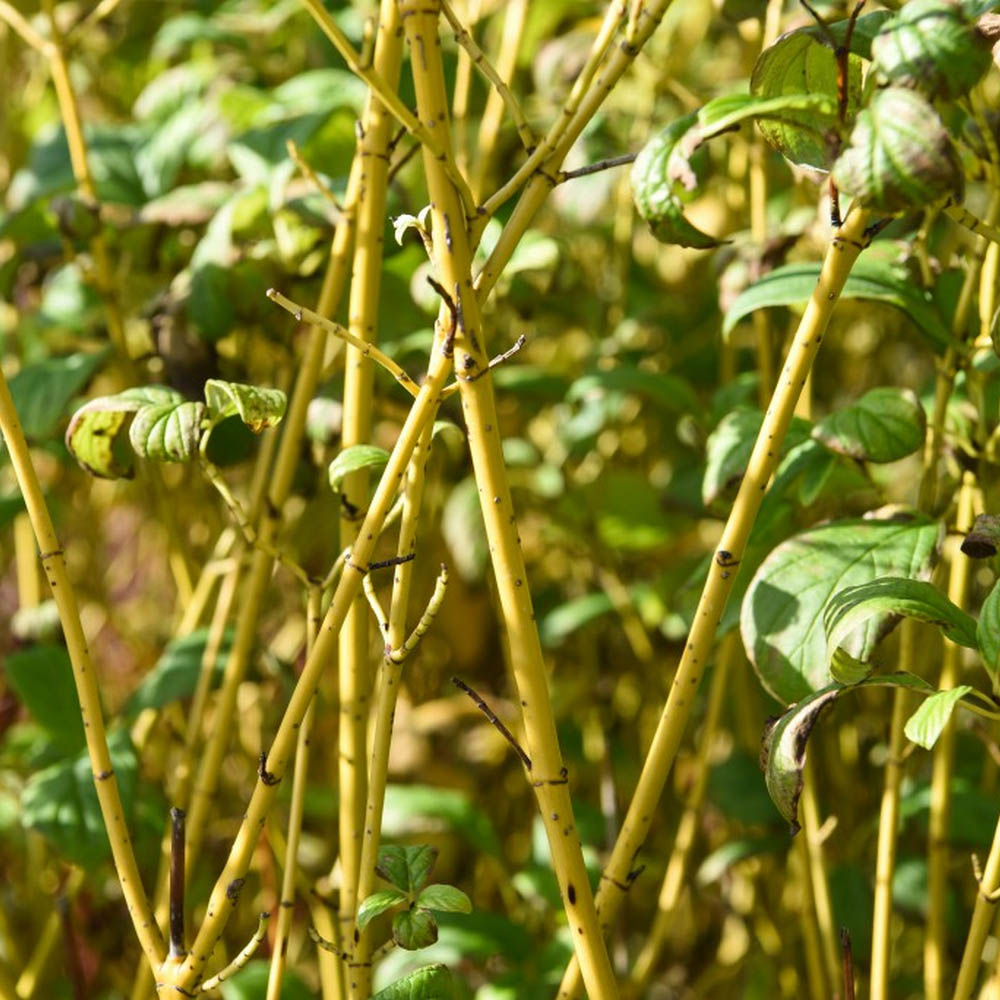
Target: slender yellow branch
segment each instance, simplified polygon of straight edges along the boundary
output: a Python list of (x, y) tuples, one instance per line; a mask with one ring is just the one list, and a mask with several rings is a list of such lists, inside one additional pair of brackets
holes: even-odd
[[(947, 953), (946, 901), (948, 885), (948, 832), (955, 747), (955, 728), (953, 718), (944, 728), (934, 748), (930, 792), (927, 865), (927, 916), (924, 943), (924, 989), (926, 1000), (941, 1000), (946, 994), (945, 984)], [(948, 597), (959, 609), (966, 607), (972, 564), (955, 543), (950, 554)], [(964, 475), (959, 494), (955, 528), (963, 535), (971, 529), (976, 488), (975, 476), (967, 471)], [(953, 688), (957, 682), (963, 648), (945, 638), (941, 672), (938, 681), (939, 689)]]
[[(347, 323), (354, 344), (368, 344), (377, 338), (384, 249), (383, 244), (388, 193), (389, 156), (393, 139), (393, 124), (386, 89), (396, 101), (403, 56), (403, 38), (395, 0), (380, 0), (372, 71), (383, 83), (383, 90), (372, 88), (362, 118), (360, 132), (361, 181)], [(360, 594), (350, 607), (339, 638), (338, 673), (340, 712), (338, 735), (340, 899), (341, 921), (349, 928), (358, 903), (357, 893), (367, 794), (367, 735), (373, 671), (369, 651), (369, 623), (366, 603)], [(374, 367), (366, 347), (349, 346), (344, 363), (342, 448), (370, 442), (372, 422)], [(366, 468), (346, 476), (341, 488), (340, 546), (353, 546), (358, 534), (360, 517), (368, 502), (370, 474)], [(345, 982), (353, 995), (358, 972), (351, 963), (346, 969)]]
[[(590, 115), (581, 123), (580, 128), (568, 143), (564, 141), (571, 129), (582, 102), (626, 15), (626, 3), (622, 0), (612, 0), (584, 65), (555, 121), (541, 142), (512, 177), (484, 202), (482, 207), (486, 217), (490, 217), (532, 177), (562, 145), (567, 152)], [(651, 31), (629, 45), (637, 50)], [(659, 5), (664, 9), (669, 4), (667, 0)]]
[[(414, 563), (411, 559), (395, 566), (389, 616), (383, 613), (379, 625), (387, 648), (377, 685), (370, 756), (369, 781), (358, 886), (359, 903), (373, 891), (380, 838), (394, 713), (402, 671), (402, 659), (393, 659), (392, 652), (403, 644)], [(426, 465), (432, 440), (433, 424), (424, 429), (408, 467), (396, 555), (404, 557), (415, 553), (420, 510), (422, 505)], [(359, 969), (356, 996), (363, 999), (371, 992), (371, 931), (367, 927), (359, 936), (355, 950), (355, 960)]]
[[(237, 691), (244, 677), (256, 636), (260, 613), (273, 569), (273, 559), (259, 548), (254, 554), (242, 596), (233, 641), (216, 701), (216, 717), (220, 722), (210, 730), (193, 786), (187, 821), (188, 857), (196, 857), (200, 849), (221, 765), (230, 736), (228, 721), (234, 715)], [(320, 378), (327, 337), (324, 327), (312, 325), (282, 428), (281, 442), (268, 489), (265, 513), (261, 520), (260, 536), (269, 543), (277, 536), (282, 509), (289, 494), (298, 462), (308, 407)], [(319, 313), (330, 314), (338, 308), (346, 280), (349, 256), (354, 234), (354, 209), (360, 173), (359, 158), (356, 154), (348, 183), (344, 213), (338, 221), (318, 303)]]
[(260, 914), (256, 931), (248, 943), (224, 969), (214, 976), (208, 979), (201, 985), (200, 992), (207, 992), (217, 989), (221, 984), (234, 975), (248, 963), (253, 956), (265, 935), (269, 913), (265, 912)]
[[(909, 711), (907, 692), (900, 688), (893, 695), (886, 768), (879, 817), (874, 894), (871, 967), (870, 976), (870, 1000), (889, 1000), (888, 989), (891, 957), (892, 880), (895, 868), (903, 762), (902, 755), (905, 745), (904, 727)], [(899, 665), (902, 670), (911, 669), (914, 663), (914, 623), (908, 619), (902, 623), (900, 635)]]
[(51, 58), (52, 45), (50, 41), (37, 32), (18, 10), (5, 0), (0, 0), (0, 18), (4, 21), (31, 47), (47, 58)]
[[(835, 305), (855, 260), (866, 245), (867, 214), (855, 209), (830, 244), (816, 286), (793, 339), (772, 400), (766, 412), (747, 469), (710, 566), (687, 641), (618, 839), (606, 867), (596, 899), (603, 928), (611, 926), (630, 887), (632, 864), (647, 835), (695, 699), (695, 694), (752, 528), (780, 454), (781, 445), (791, 421), (799, 395), (820, 346)], [(559, 998), (578, 996), (579, 974), (573, 963), (568, 969), (559, 992)]]
[(820, 838), (820, 820), (815, 788), (815, 773), (808, 763), (805, 771), (801, 798), (802, 826), (804, 849), (812, 891), (814, 912), (819, 936), (822, 959), (830, 995), (836, 995), (841, 978), (841, 969), (838, 946), (838, 930), (834, 922), (822, 842)]
[[(295, 885), (298, 868), (298, 851), (304, 813), (305, 795), (309, 763), (309, 746), (315, 710), (315, 700), (307, 710), (298, 733), (293, 776), (292, 794), (288, 820), (278, 918), (269, 973), (266, 1000), (280, 1000), (287, 959), (287, 949), (295, 903)], [(309, 590), (307, 602), (307, 655), (313, 648), (321, 619), (321, 605), (322, 591), (314, 586)]]
[[(463, 24), (452, 6), (446, 0), (442, 0), (442, 12), (454, 32), (456, 41), (467, 53), (471, 62), (495, 89), (512, 120), (526, 150), (530, 155), (536, 144), (536, 139), (516, 98), (501, 74), (491, 63), (486, 55)], [(517, 53), (517, 44), (513, 47), (513, 59), (507, 75), (512, 75)], [(481, 155), (484, 151), (482, 146), (476, 147)], [(523, 31), (523, 13), (521, 14), (522, 23), (519, 33)]]
[[(476, 156), (474, 167), (473, 189), (480, 198), (484, 193), (483, 188), (492, 166), (492, 160), (502, 122), (505, 104), (516, 123), (518, 118), (509, 109), (505, 95), (510, 93), (507, 84), (513, 79), (527, 15), (528, 0), (510, 0), (502, 7), (504, 24), (493, 89), (489, 91), (481, 119), (475, 148)], [(450, 24), (456, 26), (447, 4), (444, 0), (440, 6)], [(530, 156), (535, 147), (535, 140), (531, 136), (525, 144)]]
[(165, 946), (152, 914), (135, 858), (108, 746), (96, 674), (80, 620), (77, 603), (67, 571), (63, 550), (54, 529), (6, 379), (0, 370), (0, 427), (38, 544), (42, 566), (58, 610), (72, 667), (97, 795), (121, 889), (140, 945), (148, 963), (155, 969), (165, 957)]
[[(598, 924), (573, 815), (568, 782), (559, 748), (542, 655), (504, 462), (488, 358), (485, 352), (479, 304), (472, 288), (471, 269), (472, 252), (459, 198), (440, 163), (425, 148), (424, 159), (432, 210), (431, 215), (437, 277), (454, 297), (457, 318), (454, 344), (461, 398), (502, 613), (508, 637), (511, 662), (521, 704), (528, 753), (533, 766), (528, 774), (536, 793), (574, 943), (591, 997), (615, 998), (617, 990)], [(448, 108), (438, 37), (438, 5), (431, 0), (401, 0), (400, 7), (410, 49), (418, 108), (423, 119), (436, 121), (443, 137), (448, 135)]]
[[(463, 47), (459, 49), (453, 92), (453, 122), (455, 152), (458, 169), (465, 175), (468, 167), (468, 119), (472, 74), (472, 61), (468, 50)], [(479, 19), (481, 11), (481, 0), (469, 0), (465, 7), (470, 33)]]
[(419, 388), (414, 380), (398, 364), (375, 345), (356, 335), (341, 325), (297, 304), (271, 287), (266, 293), (269, 298), (295, 317), (300, 322), (304, 320), (320, 326), (352, 347), (363, 357), (371, 359), (380, 365), (415, 398)]
[(734, 630), (723, 643), (713, 672), (704, 721), (693, 771), (694, 776), (686, 797), (684, 812), (680, 820), (659, 896), (656, 916), (633, 967), (628, 983), (630, 995), (636, 997), (644, 996), (668, 938), (685, 881), (710, 774), (710, 760), (731, 670), (741, 665), (741, 638)]
[(288, 139), (286, 143), (287, 152), (300, 171), (316, 188), (324, 198), (338, 213), (343, 211), (343, 206), (326, 183), (315, 171), (302, 154), (294, 140)]

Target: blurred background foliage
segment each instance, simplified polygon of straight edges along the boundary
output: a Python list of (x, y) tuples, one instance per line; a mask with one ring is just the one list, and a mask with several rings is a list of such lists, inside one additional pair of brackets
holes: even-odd
[[(343, 193), (364, 93), (295, 0), (119, 4), (108, 11), (67, 0), (54, 13), (71, 38), (70, 71), (80, 102), (100, 204), (99, 218), (76, 197), (65, 136), (45, 62), (0, 26), (0, 326), (4, 361), (65, 547), (114, 730), (115, 763), (145, 872), (153, 873), (168, 804), (161, 787), (174, 762), (206, 632), (171, 641), (183, 600), (227, 523), (227, 513), (196, 469), (178, 465), (118, 483), (94, 480), (69, 459), (61, 435), (77, 403), (136, 381), (165, 383), (195, 397), (208, 377), (287, 387), (296, 367), (301, 334), (263, 295), (274, 284), (302, 303), (315, 302), (337, 210), (288, 155), (289, 139), (334, 194)], [(526, 347), (496, 371), (504, 445), (582, 838), (595, 879), (616, 831), (662, 703), (715, 538), (759, 419), (753, 325), (744, 318), (722, 339), (723, 319), (747, 284), (778, 264), (815, 260), (826, 237), (815, 189), (746, 129), (700, 154), (706, 182), (687, 214), (701, 228), (732, 240), (715, 254), (662, 246), (635, 220), (625, 169), (560, 185), (513, 258), (485, 314), (493, 350), (526, 335)], [(474, 914), (442, 917), (439, 943), (417, 955), (397, 951), (380, 966), (377, 986), (432, 958), (452, 966), (466, 995), (482, 1000), (552, 996), (570, 949), (532, 793), (507, 745), (448, 678), (461, 675), (513, 726), (516, 719), (470, 464), (463, 448), (442, 443), (433, 453), (417, 573), (417, 593), (429, 594), (439, 562), (455, 570), (445, 605), (407, 673), (396, 717), (384, 835), (439, 847), (437, 877), (469, 892)], [(42, 593), (31, 608), (15, 557), (19, 503), (12, 477), (0, 467), (0, 968), (16, 981), (29, 967), (60, 893), (70, 893), (69, 916), (37, 972), (35, 997), (71, 997), (61, 939), (69, 937), (91, 997), (128, 998), (138, 959), (110, 866), (58, 628)], [(805, 996), (801, 858), (764, 788), (756, 757), (765, 718), (778, 712), (738, 651), (715, 737), (689, 877), (648, 997)], [(761, 45), (762, 4), (676, 0), (660, 30), (577, 145), (568, 168), (637, 149), (656, 126), (745, 81)], [(835, 710), (813, 739), (833, 912), (851, 930), (862, 969), (870, 939), (875, 838), (889, 694), (874, 690)], [(303, 598), (293, 578), (276, 572), (206, 843), (188, 897), (201, 906), (219, 868), (294, 677), (304, 640)], [(837, 312), (811, 387), (815, 418), (886, 382), (931, 391), (936, 347), (916, 319), (886, 302), (846, 300)], [(911, 497), (918, 458), (875, 469), (818, 448), (813, 466), (770, 498), (743, 569), (742, 593), (759, 558), (797, 529)], [(324, 469), (339, 448), (341, 375), (334, 362), (314, 403), (281, 544), (312, 573), (325, 573), (337, 553), (337, 503)], [(597, 29), (603, 4), (554, 0), (530, 5), (514, 86), (531, 121), (551, 121)], [(951, 817), (955, 873), (949, 923), (958, 954), (972, 896), (964, 852), (985, 849), (997, 818), (997, 747), (971, 726), (960, 732)], [(419, 238), (411, 231), (398, 244), (387, 218), (379, 344), (415, 377), (423, 373), (436, 307)], [(929, 770), (926, 756), (907, 770), (895, 900), (896, 995), (918, 996)], [(611, 949), (620, 968), (632, 961), (646, 937), (696, 759), (692, 747), (679, 760)], [(307, 879), (322, 882), (336, 852), (336, 711), (319, 714), (300, 863)], [(105, 231), (130, 357), (127, 368), (109, 349), (101, 301), (89, 281), (88, 240), (97, 226)], [(251, 887), (226, 939), (231, 952), (250, 934), (257, 911), (273, 906), (280, 878), (270, 839), (259, 845)], [(214, 439), (214, 459), (240, 488), (248, 484), (260, 444), (237, 421)], [(287, 997), (316, 996), (316, 966), (304, 908), (294, 936)], [(392, 447), (407, 401), (380, 371), (373, 442)], [(750, 238), (748, 168), (763, 156), (770, 184), (765, 244)], [(389, 214), (417, 213), (427, 200), (417, 156), (392, 181)], [(267, 950), (223, 991), (227, 1000), (263, 997)], [(520, 163), (515, 130), (504, 122), (487, 191)], [(488, 52), (498, 45), (504, 6), (486, 0), (475, 33)], [(338, 24), (360, 45), (366, 4), (334, 8)], [(942, 323), (956, 288), (946, 274), (924, 307)], [(891, 237), (878, 251), (899, 276), (916, 266)], [(767, 313), (775, 349), (786, 339), (795, 309)], [(953, 227), (932, 233), (934, 253), (966, 252)], [(468, 132), (470, 155), (485, 91), (475, 80)], [(806, 24), (808, 15), (787, 3), (782, 27)], [(268, 829), (281, 838), (287, 790)], [(448, 403), (441, 416), (461, 425), (458, 402)], [(445, 64), (453, 74), (457, 50), (448, 36)], [(335, 702), (333, 678), (320, 694), (324, 708)], [(484, 250), (498, 237), (499, 221), (485, 231)]]

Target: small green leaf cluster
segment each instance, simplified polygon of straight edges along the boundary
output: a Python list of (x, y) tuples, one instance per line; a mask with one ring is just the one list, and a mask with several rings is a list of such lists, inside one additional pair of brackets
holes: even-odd
[(357, 927), (363, 931), (377, 916), (395, 910), (392, 925), (392, 939), (401, 948), (415, 951), (437, 942), (438, 928), (434, 913), (447, 912), (470, 913), (472, 905), (465, 893), (449, 884), (425, 884), (437, 857), (437, 849), (428, 845), (389, 845), (380, 847), (376, 872), (394, 888), (373, 892), (358, 906)]
[(286, 397), (282, 391), (217, 380), (207, 380), (204, 389), (205, 403), (187, 400), (173, 388), (157, 385), (128, 389), (114, 395), (96, 398), (77, 410), (70, 421), (65, 438), (67, 447), (81, 465), (95, 476), (112, 479), (133, 475), (132, 456), (124, 446), (125, 433), (136, 455), (153, 461), (182, 462), (192, 459), (206, 442), (211, 431), (227, 418), (236, 417), (255, 433), (279, 423), (285, 413)]
[(750, 93), (719, 97), (670, 124), (652, 137), (638, 156), (631, 175), (635, 206), (659, 241), (708, 250), (724, 242), (697, 229), (684, 217), (683, 208), (699, 188), (690, 160), (693, 153), (707, 140), (746, 121), (755, 121), (765, 139), (792, 163), (816, 172), (830, 172), (837, 187), (875, 211), (892, 214), (947, 198), (960, 199), (964, 189), (964, 173), (956, 140), (932, 102), (954, 102), (967, 95), (991, 66), (990, 44), (974, 23), (982, 5), (952, 3), (948, 0), (913, 0), (894, 16), (882, 10), (851, 21), (799, 29), (783, 35), (759, 55), (750, 80)]

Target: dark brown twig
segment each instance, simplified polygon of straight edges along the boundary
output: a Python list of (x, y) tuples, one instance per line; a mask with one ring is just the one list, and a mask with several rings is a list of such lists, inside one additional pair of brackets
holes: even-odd
[(175, 807), (170, 810), (171, 826), (169, 888), (169, 957), (178, 958), (186, 954), (185, 943), (185, 824), (186, 814), (184, 810)]
[(586, 166), (571, 170), (560, 172), (559, 177), (560, 183), (580, 177), (595, 174), (615, 167), (632, 163), (637, 157), (638, 153), (629, 153), (615, 157), (607, 158)]
[(468, 695), (491, 723), (497, 729), (518, 755), (527, 771), (531, 769), (531, 760), (510, 731), (496, 715), (480, 695), (458, 677), (453, 676), (450, 682)]
[(412, 561), (415, 557), (415, 552), (400, 556), (396, 556), (385, 560), (370, 563), (368, 566), (368, 572), (386, 568), (394, 567)]
[(852, 946), (850, 932), (846, 927), (842, 927), (840, 931), (844, 988), (844, 1000), (855, 1000), (855, 987)]

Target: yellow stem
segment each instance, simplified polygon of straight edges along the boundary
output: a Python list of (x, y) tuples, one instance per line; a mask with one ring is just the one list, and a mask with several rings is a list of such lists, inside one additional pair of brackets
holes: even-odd
[[(473, 190), (480, 198), (490, 170), (499, 132), (502, 124), (506, 101), (505, 95), (510, 95), (508, 86), (514, 75), (526, 19), (528, 4), (527, 0), (511, 0), (504, 7), (504, 26), (495, 74), (494, 88), (489, 91), (481, 119), (475, 150), (476, 156)], [(441, 6), (446, 18), (457, 31), (456, 20), (447, 3), (442, 2)], [(480, 68), (486, 67), (485, 57), (479, 52), (480, 60), (473, 54), (473, 59)], [(530, 153), (536, 144), (529, 131), (526, 146)], [(518, 114), (509, 112), (517, 123)]]
[[(393, 719), (403, 665), (386, 654), (379, 675), (375, 701), (368, 788), (358, 886), (358, 903), (372, 893), (374, 887), (388, 770)], [(420, 511), (423, 499), (426, 465), (430, 452), (433, 428), (431, 423), (424, 431), (415, 449), (408, 468), (396, 555), (403, 557), (415, 553)], [(406, 638), (406, 620), (415, 563), (411, 560), (395, 566), (389, 614), (386, 619), (384, 640), (387, 652), (402, 646)], [(364, 1000), (371, 992), (371, 932), (367, 928), (360, 936), (355, 952), (357, 971), (357, 987), (351, 996)]]
[[(945, 978), (947, 954), (946, 900), (948, 885), (948, 849), (951, 788), (955, 749), (955, 728), (953, 718), (945, 727), (934, 748), (931, 779), (927, 853), (928, 907), (924, 945), (924, 988), (926, 1000), (941, 1000), (945, 995)], [(948, 597), (959, 608), (966, 607), (972, 564), (955, 543), (950, 554)], [(958, 508), (955, 527), (963, 536), (971, 528), (976, 487), (975, 476), (967, 471), (964, 475), (958, 498)], [(941, 672), (938, 682), (939, 689), (954, 688), (957, 682), (961, 663), (962, 647), (945, 638)]]
[[(61, 918), (58, 910), (54, 905), (46, 920), (29, 960), (24, 966), (14, 986), (15, 1000), (31, 1000), (35, 993), (49, 958), (62, 933)], [(83, 883), (84, 875), (83, 870), (74, 868), (66, 882), (63, 892), (68, 900), (73, 899)]]
[[(309, 745), (315, 711), (315, 701), (307, 709), (298, 733), (293, 776), (292, 796), (289, 810), (278, 918), (269, 973), (266, 1000), (280, 1000), (284, 975), (287, 963), (287, 949), (295, 902), (295, 885), (298, 866), (298, 851), (304, 812), (305, 795), (309, 761)], [(309, 590), (307, 602), (307, 654), (312, 650), (321, 619), (321, 592), (317, 587)]]
[[(369, 652), (368, 608), (360, 594), (351, 606), (340, 634), (338, 662), (340, 715), (338, 736), (339, 786), (339, 853), (342, 872), (339, 915), (346, 926), (351, 926), (358, 902), (357, 890), (367, 794), (367, 736), (372, 668)], [(367, 343), (375, 340), (379, 313), (390, 146), (394, 126), (382, 91), (370, 92), (360, 131), (361, 188), (356, 211), (356, 234), (349, 303), (349, 330), (355, 340)], [(349, 345), (345, 359), (341, 447), (368, 444), (371, 433), (374, 368), (366, 352)], [(394, 96), (398, 87), (403, 53), (403, 40), (396, 0), (381, 0), (374, 54), (374, 71)], [(353, 546), (368, 500), (370, 475), (365, 468), (349, 475), (343, 481), (340, 524), (340, 547)], [(353, 994), (352, 975), (356, 970), (348, 968), (347, 980)]]
[[(523, 30), (524, 12), (521, 13), (521, 22), (516, 43), (512, 39), (513, 55), (509, 68), (503, 60), (506, 49), (501, 52), (501, 69), (495, 69), (447, 0), (442, 0), (442, 11), (454, 31), (456, 40), (466, 54), (464, 65), (469, 67), (469, 60), (477, 67), (487, 81), (495, 90), (511, 118), (526, 150), (530, 153), (534, 148), (536, 140), (515, 97), (509, 88), (507, 80), (513, 76), (520, 39)], [(510, 14), (508, 10), (508, 20), (505, 24), (505, 46), (508, 32), (513, 33), (513, 27), (509, 22)], [(464, 104), (452, 102), (457, 117), (459, 105), (464, 115)], [(485, 151), (481, 143), (476, 146), (481, 158)], [(461, 92), (459, 86), (460, 81), (456, 79), (456, 97)], [(463, 142), (457, 142), (458, 151), (465, 149)], [(467, 84), (462, 82), (462, 90), (467, 89)], [(521, 7), (527, 5), (519, 0)], [(486, 111), (491, 110), (488, 102)]]
[(839, 939), (838, 931), (835, 927), (821, 840), (819, 834), (821, 825), (815, 787), (815, 774), (808, 762), (805, 770), (801, 797), (803, 824), (804, 856), (808, 865), (817, 928), (819, 933), (822, 958), (826, 973), (828, 987), (831, 996), (837, 995), (842, 977), (838, 943)]
[(108, 746), (96, 674), (81, 623), (76, 600), (68, 574), (62, 548), (54, 529), (6, 379), (0, 370), (0, 426), (40, 551), (42, 567), (57, 606), (72, 667), (101, 814), (109, 837), (114, 865), (135, 932), (147, 961), (155, 969), (165, 956), (164, 942), (155, 923), (135, 858)]
[[(870, 1000), (889, 1000), (888, 986), (891, 963), (891, 946), (892, 884), (895, 867), (899, 819), (900, 789), (903, 773), (902, 755), (905, 745), (904, 725), (909, 715), (909, 700), (905, 691), (901, 688), (893, 693), (891, 719), (888, 743), (887, 759), (879, 817), (874, 896), (871, 969), (870, 976)], [(912, 669), (914, 662), (914, 623), (908, 619), (901, 624), (899, 655), (899, 666), (902, 671)]]
[[(544, 663), (505, 469), (488, 358), (485, 352), (479, 304), (472, 288), (471, 269), (472, 252), (459, 198), (440, 162), (425, 148), (424, 160), (430, 198), (435, 261), (438, 279), (454, 297), (459, 320), (455, 338), (455, 353), (463, 410), (514, 676), (521, 704), (527, 752), (531, 760), (529, 777), (536, 793), (574, 943), (591, 997), (612, 1000), (618, 993), (600, 931), (573, 817), (569, 786), (557, 740)], [(448, 136), (448, 107), (437, 31), (439, 10), (433, 0), (401, 0), (400, 8), (409, 44), (419, 112), (424, 120), (437, 122), (442, 136)]]
[(669, 935), (676, 908), (683, 890), (710, 774), (710, 760), (731, 670), (739, 665), (741, 658), (741, 638), (735, 630), (723, 642), (714, 670), (694, 768), (694, 776), (685, 801), (685, 808), (678, 826), (659, 897), (656, 917), (634, 965), (628, 984), (631, 996), (642, 997), (647, 989)]
[[(555, 158), (561, 148), (560, 162), (586, 123), (592, 117), (593, 109), (580, 121), (580, 108), (626, 14), (626, 4), (621, 0), (612, 0), (584, 65), (558, 115), (542, 141), (510, 179), (501, 186), (482, 206), (485, 217), (491, 216), (546, 164), (547, 158)], [(653, 22), (637, 34), (635, 43), (625, 47), (638, 49), (652, 32), (670, 1), (650, 4), (649, 16)], [(627, 56), (626, 66), (631, 63), (634, 53)], [(579, 128), (574, 128), (579, 121)]]
[(31, 521), (27, 513), (23, 512), (16, 515), (13, 526), (14, 553), (17, 585), (18, 606), (25, 609), (36, 608), (41, 602), (41, 583), (38, 571), (36, 546)]
[[(713, 558), (694, 617), (694, 622), (620, 833), (602, 879), (597, 898), (602, 927), (608, 928), (617, 916), (630, 884), (629, 871), (646, 837), (679, 746), (711, 648), (751, 530), (779, 458), (781, 447), (799, 396), (827, 328), (833, 309), (856, 259), (866, 244), (867, 215), (855, 209), (830, 243), (817, 284), (791, 344), (773, 397), (767, 410), (745, 474)], [(560, 998), (578, 996), (579, 975), (573, 963), (565, 974), (559, 994)]]

